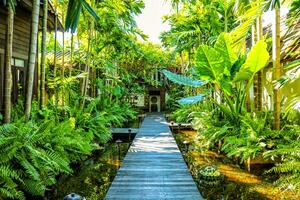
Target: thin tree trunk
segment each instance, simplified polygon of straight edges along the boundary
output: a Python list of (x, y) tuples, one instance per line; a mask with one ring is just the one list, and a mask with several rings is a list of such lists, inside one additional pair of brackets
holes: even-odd
[[(56, 80), (57, 66), (57, 56), (56, 58), (57, 52), (57, 24), (58, 18), (57, 20), (58, 16), (56, 12), (55, 14), (55, 23), (54, 27), (55, 25), (54, 40), (54, 52), (53, 63), (54, 67), (53, 72), (54, 81), (54, 85), (56, 85), (56, 81), (54, 80)], [(55, 105), (57, 101), (57, 97), (56, 88), (55, 86), (54, 93), (54, 103)], [(55, 7), (55, 13), (56, 11), (57, 7), (56, 9)]]
[(36, 62), (37, 47), (38, 27), (39, 18), (40, 4), (40, 0), (33, 0), (33, 4), (31, 28), (31, 39), (30, 46), (29, 63), (28, 68), (27, 85), (27, 89), (25, 107), (25, 116), (27, 121), (29, 120), (31, 111), (31, 107), (33, 91), (34, 75), (35, 66)]
[[(279, 7), (274, 9), (275, 15), (275, 22), (273, 25), (273, 36), (272, 43), (273, 41), (272, 47), (273, 67), (273, 80), (278, 80), (279, 77), (280, 79), (281, 73), (280, 53), (280, 11)], [(277, 130), (281, 129), (280, 128), (280, 109), (281, 93), (279, 89), (274, 88), (274, 128)]]
[[(258, 72), (257, 73), (257, 88), (256, 105), (257, 110), (260, 111), (262, 110), (262, 103), (263, 105), (262, 98), (262, 70)], [(258, 41), (263, 39), (263, 35), (262, 20), (262, 16), (259, 16), (257, 19), (257, 39)]]
[(10, 123), (11, 119), (11, 103), (12, 83), (12, 73), (11, 66), (12, 56), (13, 36), (14, 15), (14, 13), (13, 9), (9, 5), (8, 9), (7, 24), (7, 33), (6, 52), (6, 59), (5, 76), (5, 80), (4, 99), (4, 123)]
[(185, 71), (184, 70), (184, 64), (182, 51), (181, 50), (180, 55), (181, 68), (181, 72)]
[(74, 48), (74, 33), (71, 33), (71, 47), (70, 58), (70, 62), (71, 66), (69, 70), (69, 75), (71, 78), (72, 74), (72, 70), (73, 64), (74, 60), (73, 62)]
[[(256, 73), (253, 80), (253, 89), (254, 97), (254, 101), (251, 102), (253, 106), (254, 103), (254, 110), (257, 111), (257, 104), (258, 90), (257, 75)], [(252, 48), (258, 40), (257, 30), (257, 26), (255, 25), (253, 25), (252, 28)]]
[[(61, 75), (61, 79), (64, 80), (65, 74), (65, 32), (63, 29), (62, 36), (62, 62)], [(62, 88), (61, 99), (62, 105), (64, 105), (64, 95), (65, 91), (64, 90), (64, 85)], [(65, 21), (64, 23), (65, 20), (64, 19), (64, 12), (62, 12), (62, 21), (64, 25)]]
[[(247, 96), (246, 103), (246, 107), (248, 112), (252, 112), (253, 110), (253, 103), (250, 91), (249, 91)], [(257, 38), (255, 25), (253, 25), (251, 29), (251, 46), (254, 46), (256, 42)], [(256, 92), (256, 85), (255, 80), (253, 84), (251, 87), (253, 87), (254, 93), (254, 98), (256, 94), (255, 90)]]
[[(82, 102), (81, 108), (84, 108), (86, 96), (87, 95), (87, 91), (89, 79), (90, 73), (90, 59), (91, 45), (92, 31), (89, 32), (88, 43), (88, 47), (87, 58), (86, 62), (85, 71), (87, 74), (85, 78), (84, 78), (82, 90), (83, 101)], [(91, 25), (91, 30), (93, 30), (93, 26), (92, 26)], [(93, 25), (93, 22), (92, 24)]]
[(41, 73), (40, 98), (40, 104), (41, 108), (45, 106), (46, 93), (45, 89), (46, 69), (46, 46), (47, 30), (47, 26), (48, 8), (48, 1), (46, 0), (44, 0), (43, 11), (44, 15), (43, 15), (42, 34), (41, 54)]

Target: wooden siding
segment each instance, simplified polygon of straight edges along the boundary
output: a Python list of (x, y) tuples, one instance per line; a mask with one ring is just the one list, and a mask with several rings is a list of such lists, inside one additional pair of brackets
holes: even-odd
[[(17, 102), (17, 97), (22, 93), (24, 93), (25, 81), (19, 81), (22, 85), (23, 91), (18, 91), (18, 79), (16, 77), (17, 74), (26, 72), (26, 66), (27, 68), (30, 46), (31, 24), (31, 14), (32, 0), (20, 0), (16, 9), (14, 20), (13, 47), (12, 57), (25, 60), (25, 69), (17, 68), (19, 67), (12, 66), (13, 82), (13, 91), (12, 98), (13, 102)], [(5, 56), (6, 34), (7, 25), (6, 23), (7, 15), (7, 11), (4, 7), (0, 7), (0, 111), (3, 111), (3, 104), (4, 74)], [(53, 6), (49, 3), (48, 22), (48, 30), (54, 30), (54, 24), (55, 14)], [(33, 95), (36, 97), (38, 94), (38, 63), (37, 61), (35, 68)], [(63, 26), (58, 19), (58, 30), (63, 30)], [(42, 18), (43, 12), (41, 8), (40, 18)], [(39, 25), (41, 29), (41, 19)], [(26, 77), (25, 73), (22, 77)]]
[[(26, 11), (19, 7), (17, 7), (16, 10), (16, 14), (14, 18), (14, 25), (13, 46), (13, 57), (20, 58), (27, 60), (28, 58), (29, 47), (30, 41), (30, 21), (31, 17), (30, 16), (30, 12)], [(2, 12), (0, 12), (0, 49), (5, 49), (6, 37), (6, 13), (2, 8)]]

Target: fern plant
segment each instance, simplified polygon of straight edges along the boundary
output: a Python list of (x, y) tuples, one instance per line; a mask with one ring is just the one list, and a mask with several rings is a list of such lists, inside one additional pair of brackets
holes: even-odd
[(274, 144), (276, 146), (271, 150), (269, 150), (264, 153), (264, 157), (274, 159), (279, 159), (282, 161), (278, 163), (270, 170), (267, 172), (274, 172), (280, 174), (279, 179), (275, 182), (278, 184), (285, 190), (291, 190), (297, 193), (298, 197), (300, 194), (300, 153), (300, 127), (296, 125), (291, 125), (285, 127), (276, 134), (277, 138), (278, 138)]
[(242, 162), (250, 158), (254, 158), (259, 154), (263, 153), (269, 145), (268, 142), (271, 140), (267, 139), (271, 134), (272, 136), (272, 131), (270, 125), (266, 123), (269, 121), (268, 114), (267, 112), (264, 116), (248, 114), (244, 115), (246, 116), (241, 116), (241, 127), (236, 127), (236, 134), (230, 136), (225, 138), (223, 143), (222, 150), (230, 157), (234, 156), (240, 158)]
[(0, 198), (24, 199), (25, 192), (34, 195), (43, 195), (46, 189), (57, 181), (55, 176), (61, 173), (71, 173), (70, 163), (82, 158), (82, 156), (89, 155), (93, 149), (92, 138), (82, 134), (82, 130), (75, 130), (72, 125), (72, 121), (68, 120), (60, 123), (54, 120), (47, 120), (39, 124), (32, 122), (25, 123), (21, 121), (11, 124), (4, 125), (0, 127), (0, 169), (1, 173), (0, 178)]

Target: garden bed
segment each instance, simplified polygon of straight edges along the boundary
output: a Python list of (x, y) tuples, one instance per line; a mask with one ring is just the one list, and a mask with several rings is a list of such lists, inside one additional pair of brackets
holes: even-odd
[[(190, 151), (185, 155), (185, 160), (201, 193), (204, 198), (213, 200), (220, 199), (245, 199), (249, 200), (253, 199), (257, 200), (272, 199), (288, 199), (290, 200), (297, 199), (292, 192), (284, 192), (272, 184), (276, 176), (264, 173), (265, 170), (268, 169), (265, 162), (261, 162), (261, 159), (253, 160), (253, 165), (257, 166), (250, 172), (245, 169), (230, 159), (223, 155), (219, 154), (215, 151), (208, 151), (194, 150), (190, 147)], [(205, 166), (215, 166), (224, 176), (224, 180), (219, 184), (212, 187), (201, 184), (201, 179), (199, 176), (199, 170)], [(182, 130), (181, 134), (175, 134), (175, 138), (181, 150), (184, 152), (185, 148), (182, 141), (188, 141), (192, 142), (197, 133), (191, 130), (187, 131)]]

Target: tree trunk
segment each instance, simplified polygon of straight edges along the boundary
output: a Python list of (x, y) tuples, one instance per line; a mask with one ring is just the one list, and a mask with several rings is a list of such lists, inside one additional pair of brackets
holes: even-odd
[[(262, 98), (262, 70), (258, 72), (257, 73), (257, 82), (256, 105), (257, 110), (260, 111), (262, 110), (262, 103), (263, 105)], [(262, 18), (261, 16), (257, 18), (257, 41), (262, 40), (263, 38), (263, 33), (262, 22)]]
[[(56, 87), (56, 83), (55, 79), (56, 80), (57, 64), (57, 56), (56, 58), (57, 52), (57, 20), (58, 16), (56, 12), (55, 15), (55, 22), (54, 26), (55, 30), (54, 35), (54, 52), (53, 63), (54, 67), (53, 71), (54, 85), (55, 85), (54, 90), (54, 103), (56, 106), (57, 100), (57, 94)], [(55, 13), (56, 11), (57, 7), (56, 9), (55, 7)]]
[(74, 33), (71, 33), (71, 42), (70, 57), (70, 62), (71, 66), (69, 70), (69, 77), (73, 76), (72, 75), (72, 69), (74, 61), (73, 62), (74, 50)]
[(40, 5), (40, 0), (33, 0), (32, 18), (31, 25), (31, 37), (30, 46), (29, 63), (28, 68), (27, 85), (27, 89), (25, 107), (25, 114), (26, 120), (29, 120), (31, 111), (31, 107), (33, 91), (34, 75), (35, 66), (36, 62), (37, 48), (38, 28)]
[[(62, 61), (61, 76), (62, 82), (64, 82), (65, 70), (65, 32), (63, 29), (62, 36)], [(65, 93), (64, 88), (65, 86), (62, 87), (61, 96), (61, 100), (63, 106), (64, 104), (64, 95)], [(62, 22), (64, 25), (65, 21), (64, 16), (64, 12), (62, 12)]]
[(13, 36), (14, 15), (14, 13), (13, 9), (9, 5), (8, 9), (7, 24), (7, 32), (6, 51), (6, 58), (5, 77), (5, 84), (4, 95), (4, 123), (10, 123), (11, 119), (11, 103), (12, 83), (12, 73), (11, 66), (12, 56)]
[(46, 47), (47, 29), (48, 5), (48, 1), (46, 0), (44, 2), (43, 9), (44, 17), (43, 15), (42, 33), (41, 53), (41, 73), (40, 92), (40, 104), (41, 108), (45, 106), (46, 93), (45, 89), (46, 69)]
[[(249, 91), (247, 96), (246, 99), (246, 108), (248, 112), (252, 112), (253, 110), (253, 102), (252, 98), (250, 91)], [(257, 39), (256, 31), (256, 28), (254, 24), (251, 29), (251, 46), (252, 48), (255, 44)], [(253, 87), (254, 93), (254, 98), (256, 94), (256, 87), (255, 78), (251, 87)], [(246, 82), (245, 84), (247, 84)], [(255, 108), (255, 105), (254, 106)]]
[[(257, 74), (255, 74), (253, 81), (253, 85), (254, 101), (252, 101), (252, 105), (254, 105), (254, 111), (257, 111), (257, 106), (258, 98), (257, 100), (258, 94), (258, 89)], [(252, 26), (252, 48), (258, 40), (258, 35), (257, 24), (256, 24)]]
[[(88, 42), (88, 48), (86, 64), (85, 69), (85, 73), (87, 73), (86, 77), (84, 79), (83, 84), (81, 90), (83, 98), (83, 100), (81, 106), (82, 110), (84, 108), (86, 96), (87, 95), (88, 85), (90, 73), (90, 59), (91, 49), (91, 45), (92, 31), (89, 31)], [(93, 24), (92, 22), (91, 30), (93, 30)]]
[[(273, 28), (272, 35), (273, 33), (272, 46), (273, 68), (273, 80), (278, 80), (279, 77), (280, 79), (281, 73), (280, 53), (280, 8), (276, 8), (274, 9), (275, 15), (275, 23), (273, 24)], [(274, 128), (277, 130), (281, 129), (280, 128), (280, 106), (281, 96), (280, 89), (278, 89), (274, 88)]]

